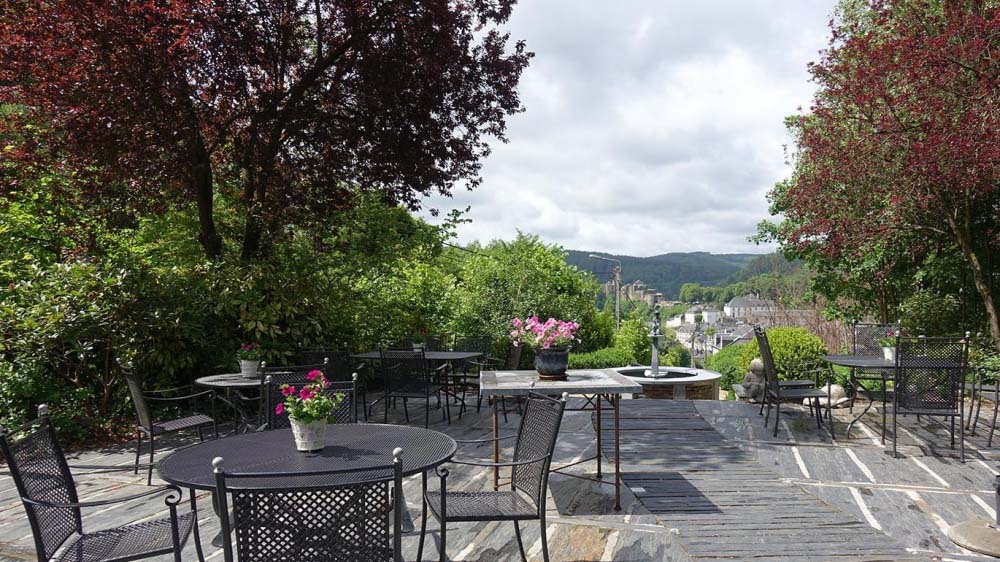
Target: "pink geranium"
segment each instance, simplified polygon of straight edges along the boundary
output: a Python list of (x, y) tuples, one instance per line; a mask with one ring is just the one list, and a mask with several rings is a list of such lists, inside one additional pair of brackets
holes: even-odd
[(296, 391), (296, 387), (287, 385), (282, 387), (282, 392), (283, 396), (289, 396), (295, 393)]
[(282, 403), (278, 403), (275, 408), (275, 414), (278, 415), (282, 415), (284, 412), (284, 404)]
[(579, 328), (579, 324), (571, 321), (564, 321), (549, 317), (544, 323), (536, 315), (523, 320), (515, 318), (511, 321), (514, 329), (509, 333), (515, 342), (524, 343), (535, 348), (548, 349), (554, 347), (568, 347), (576, 340), (575, 333)]
[(312, 370), (306, 376), (309, 382), (297, 390), (295, 386), (285, 384), (281, 386), (281, 392), (285, 400), (276, 406), (274, 411), (276, 415), (287, 414), (293, 420), (304, 423), (322, 420), (332, 421), (332, 414), (345, 398), (347, 393), (342, 392), (330, 393), (326, 390), (330, 384), (322, 372), (318, 370)]
[(315, 381), (318, 376), (322, 375), (322, 372), (318, 370), (312, 370), (306, 375), (306, 379), (310, 381)]

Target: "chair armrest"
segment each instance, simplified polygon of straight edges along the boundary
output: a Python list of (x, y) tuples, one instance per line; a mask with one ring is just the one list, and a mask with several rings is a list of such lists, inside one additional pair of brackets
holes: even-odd
[(204, 391), (188, 395), (177, 397), (169, 397), (171, 398), (163, 397), (145, 396), (146, 399), (150, 401), (160, 401), (158, 402), (177, 401), (184, 400), (198, 397), (206, 395), (215, 395), (215, 390), (207, 390)]
[(59, 503), (21, 498), (26, 503), (40, 507), (59, 508), (64, 509), (98, 507), (121, 503), (168, 492), (177, 493), (179, 497), (182, 493), (179, 487), (171, 485), (166, 485), (135, 494), (106, 500), (70, 503)]
[(162, 394), (190, 389), (194, 387), (193, 383), (192, 385), (185, 385), (177, 387), (165, 389), (161, 389), (149, 390), (143, 392), (147, 395), (152, 394)]
[(547, 454), (540, 457), (527, 460), (503, 462), (481, 462), (458, 459), (459, 460), (453, 459), (449, 462), (456, 464), (473, 466), (492, 467), (511, 467), (532, 464), (545, 460), (551, 456)]
[(455, 440), (455, 442), (459, 444), (482, 443), (492, 442), (495, 440), (497, 441), (514, 438), (517, 436), (515, 435), (509, 435), (501, 437), (494, 438), (488, 438), (473, 440)]

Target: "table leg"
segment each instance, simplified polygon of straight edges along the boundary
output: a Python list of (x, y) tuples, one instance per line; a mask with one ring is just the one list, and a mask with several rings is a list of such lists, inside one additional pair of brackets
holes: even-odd
[(597, 437), (597, 470), (596, 474), (598, 479), (602, 478), (602, 422), (601, 418), (602, 414), (601, 400), (601, 396), (599, 393), (596, 397), (596, 419), (597, 431), (596, 430)]
[(205, 559), (201, 543), (198, 520), (197, 504), (195, 495), (197, 490), (189, 489), (189, 490), (193, 521), (192, 525), (193, 539), (195, 545), (196, 553), (200, 562), (205, 562)]
[[(493, 440), (493, 463), (499, 463), (499, 437), (498, 396), (493, 396), (492, 401)], [(499, 487), (499, 466), (493, 466), (493, 487), (494, 491), (497, 491)]]
[(615, 511), (621, 511), (621, 475), (620, 452), (620, 407), (621, 395), (612, 395), (611, 400), (614, 412), (615, 437), (615, 505), (614, 507)]
[[(845, 438), (850, 439), (850, 431), (856, 423), (861, 420), (864, 416), (872, 407), (874, 403), (871, 390), (864, 386), (863, 380), (856, 380), (855, 382), (857, 386), (865, 390), (868, 399), (868, 403), (863, 409), (847, 426), (845, 433)], [(857, 394), (857, 389), (855, 389), (855, 397)], [(884, 381), (883, 384), (887, 384)], [(832, 425), (831, 430), (832, 432)]]

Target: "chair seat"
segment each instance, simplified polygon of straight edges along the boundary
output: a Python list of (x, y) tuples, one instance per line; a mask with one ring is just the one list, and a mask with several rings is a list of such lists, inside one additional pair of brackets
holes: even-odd
[[(517, 491), (483, 491), (481, 492), (447, 492), (447, 521), (452, 522), (472, 521), (519, 520), (527, 520), (538, 519), (538, 509), (536, 505)], [(440, 492), (427, 492), (425, 498), (432, 513), (439, 521), (441, 518), (440, 512), (441, 496)]]
[(779, 381), (779, 385), (783, 388), (800, 388), (802, 387), (815, 388), (816, 384), (815, 380), (806, 380), (787, 380)]
[(828, 393), (825, 389), (811, 388), (788, 388), (781, 390), (781, 399), (798, 400), (812, 398), (828, 398)]
[[(54, 558), (54, 562), (101, 562), (113, 560), (130, 560), (142, 557), (172, 552), (173, 546), (171, 522), (170, 518), (165, 518), (84, 534), (67, 547), (61, 554)], [(192, 511), (178, 515), (179, 542), (183, 545), (191, 531), (194, 520)]]
[(166, 433), (207, 425), (213, 423), (213, 419), (208, 416), (200, 414), (163, 422), (154, 422), (153, 429), (154, 434)]

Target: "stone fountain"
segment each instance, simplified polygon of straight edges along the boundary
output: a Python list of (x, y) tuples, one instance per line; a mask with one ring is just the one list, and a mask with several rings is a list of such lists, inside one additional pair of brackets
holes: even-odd
[(661, 324), (659, 307), (657, 306), (654, 315), (654, 319), (652, 329), (650, 336), (652, 341), (652, 349), (651, 368), (643, 373), (645, 377), (654, 378), (659, 378), (667, 376), (667, 373), (661, 373), (659, 367), (659, 341), (663, 334), (661, 332)]

